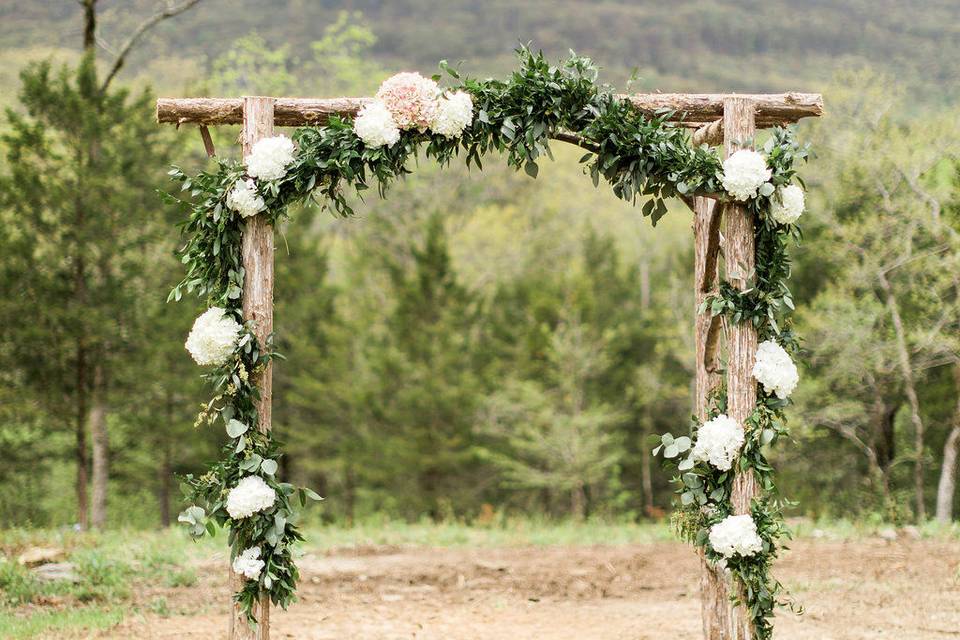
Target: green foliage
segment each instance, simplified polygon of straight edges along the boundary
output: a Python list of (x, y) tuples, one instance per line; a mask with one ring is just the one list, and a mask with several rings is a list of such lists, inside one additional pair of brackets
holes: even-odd
[[(231, 549), (231, 561), (245, 549), (259, 547), (265, 565), (259, 580), (247, 580), (236, 598), (253, 622), (252, 610), (262, 591), (268, 593), (272, 602), (285, 608), (293, 599), (299, 574), (292, 558), (292, 545), (303, 539), (297, 527), (300, 509), (309, 500), (321, 500), (319, 496), (311, 490), (280, 482), (276, 476), (281, 447), (269, 435), (258, 430), (256, 403), (259, 393), (252, 381), (274, 356), (271, 339), (262, 348), (248, 325), (238, 340), (234, 357), (206, 375), (216, 394), (204, 407), (197, 423), (214, 424), (219, 418), (226, 427), (229, 439), (224, 447), (221, 461), (213, 465), (207, 473), (198, 478), (188, 474), (185, 479), (187, 497), (192, 504), (179, 518), (195, 537), (216, 534), (216, 526), (230, 528), (228, 542)], [(258, 476), (277, 493), (274, 505), (249, 517), (238, 520), (232, 519), (226, 509), (227, 494), (243, 477)]]
[[(780, 399), (757, 383), (757, 403), (745, 426), (745, 441), (735, 465), (740, 473), (752, 473), (762, 493), (751, 505), (751, 513), (765, 547), (761, 553), (726, 559), (727, 566), (737, 577), (742, 587), (737, 597), (744, 601), (750, 613), (756, 638), (764, 640), (773, 636), (772, 619), (776, 606), (789, 603), (781, 598), (782, 585), (771, 576), (770, 567), (782, 545), (778, 540), (789, 535), (783, 522), (783, 501), (778, 499), (773, 469), (763, 450), (787, 434), (784, 410), (790, 400)], [(800, 241), (800, 232), (795, 225), (781, 225), (766, 216), (774, 190), (768, 190), (748, 205), (759, 218), (755, 227), (755, 269), (742, 291), (725, 281), (717, 294), (706, 298), (697, 311), (715, 316), (724, 314), (731, 323), (750, 323), (756, 328), (760, 340), (773, 339), (796, 357), (798, 346), (790, 315), (795, 307), (786, 281), (790, 275), (790, 261), (787, 251), (788, 240)], [(708, 544), (709, 528), (733, 513), (731, 500), (734, 470), (722, 471), (703, 461), (695, 461), (691, 454), (682, 460), (679, 455), (690, 448), (690, 440), (683, 436), (679, 438), (664, 433), (653, 455), (662, 452), (666, 461), (678, 471), (674, 481), (679, 487), (680, 506), (686, 513), (677, 524), (682, 536), (705, 548), (708, 557), (716, 561), (723, 559)], [(776, 130), (763, 149), (772, 172), (771, 183), (778, 186), (789, 184), (796, 176), (795, 161), (808, 159), (808, 149), (798, 145), (787, 130)], [(720, 386), (715, 392), (709, 418), (726, 413), (726, 389)], [(694, 422), (693, 437), (699, 425)]]
[(0, 562), (0, 595), (2, 599), (0, 604), (11, 606), (30, 603), (41, 589), (37, 580), (28, 570), (17, 563), (3, 558)]
[(484, 403), (479, 431), (496, 446), (481, 448), (481, 455), (503, 471), (507, 485), (570, 494), (570, 515), (575, 518), (583, 518), (586, 505), (585, 489), (600, 489), (614, 476), (621, 449), (612, 430), (624, 417), (607, 405), (588, 406), (588, 386), (608, 369), (611, 363), (605, 358), (606, 343), (594, 335), (590, 327), (573, 318), (561, 322), (548, 337), (544, 382), (510, 379)]

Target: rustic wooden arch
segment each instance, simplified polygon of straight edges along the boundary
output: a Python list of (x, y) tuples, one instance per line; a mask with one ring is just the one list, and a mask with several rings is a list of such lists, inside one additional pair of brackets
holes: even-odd
[[(654, 94), (623, 95), (643, 112), (653, 114), (665, 109), (673, 112), (669, 119), (681, 126), (692, 128), (691, 144), (724, 145), (724, 157), (751, 143), (757, 129), (793, 124), (803, 118), (822, 115), (822, 95), (803, 93), (761, 94)], [(371, 98), (345, 98), (325, 99), (257, 97), (250, 96), (239, 98), (162, 98), (157, 101), (157, 121), (162, 124), (198, 124), (208, 153), (214, 155), (208, 125), (240, 124), (243, 153), (248, 154), (256, 141), (273, 135), (274, 126), (324, 125), (331, 116), (353, 116)], [(755, 266), (754, 218), (742, 204), (717, 200), (717, 194), (695, 194), (683, 199), (693, 212), (695, 309), (718, 287), (718, 258), (723, 257), (726, 281), (742, 291)], [(242, 298), (243, 319), (255, 321), (256, 336), (262, 343), (273, 330), (274, 230), (262, 214), (245, 221), (242, 251), (245, 274)], [(749, 322), (726, 326), (728, 415), (742, 425), (756, 406), (756, 384), (751, 374), (758, 342), (757, 331)], [(744, 607), (731, 605), (729, 581), (702, 559), (701, 596), (704, 637), (708, 640), (747, 640), (752, 637), (750, 618)], [(709, 392), (721, 382), (715, 363), (721, 335), (721, 318), (695, 312), (695, 411), (701, 422), (707, 418)], [(238, 606), (234, 603), (229, 634), (230, 640), (270, 640), (269, 599), (263, 596), (255, 614), (260, 624), (252, 629)], [(750, 513), (750, 501), (760, 493), (751, 471), (735, 474), (732, 501), (736, 514)], [(271, 364), (257, 381), (261, 393), (258, 408), (260, 430), (269, 431), (271, 427), (272, 385)], [(590, 144), (574, 134), (559, 132), (553, 138), (588, 148)]]

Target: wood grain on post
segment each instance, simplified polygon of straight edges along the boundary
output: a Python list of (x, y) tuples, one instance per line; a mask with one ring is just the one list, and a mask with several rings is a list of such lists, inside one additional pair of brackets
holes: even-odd
[[(642, 112), (653, 115), (666, 110), (675, 112), (668, 119), (695, 128), (722, 119), (724, 101), (734, 96), (751, 102), (757, 127), (768, 127), (794, 123), (803, 118), (820, 116), (823, 110), (822, 95), (791, 92), (779, 94), (759, 94), (736, 96), (729, 94), (686, 94), (646, 93), (619, 96), (628, 100)], [(157, 102), (157, 119), (159, 123), (178, 124), (190, 123), (211, 125), (242, 124), (244, 103), (242, 99), (232, 98), (160, 98)], [(371, 98), (275, 98), (275, 126), (322, 125), (332, 116), (352, 116)], [(715, 139), (718, 132), (716, 126), (711, 131)]]
[[(695, 293), (695, 414), (701, 423), (706, 420), (709, 409), (709, 395), (720, 382), (720, 376), (706, 367), (709, 358), (709, 330), (714, 320), (709, 310), (702, 313), (696, 313), (710, 291), (716, 287), (719, 226), (722, 211), (714, 200), (697, 196), (694, 200), (694, 214), (693, 225), (695, 253), (694, 273)], [(729, 589), (724, 573), (714, 568), (701, 550), (699, 554), (701, 562), (701, 578), (700, 582), (702, 623), (705, 640), (724, 640), (724, 634), (729, 625)]]
[[(242, 312), (244, 321), (254, 321), (254, 334), (261, 345), (265, 344), (267, 337), (273, 332), (274, 236), (273, 228), (262, 213), (246, 219), (242, 240), (242, 262), (245, 273), (242, 296)], [(243, 97), (243, 119), (242, 144), (244, 156), (250, 153), (255, 142), (273, 135), (274, 123), (274, 99), (266, 97)], [(263, 594), (254, 612), (259, 624), (255, 628), (251, 628), (237, 603), (232, 603), (229, 640), (269, 640), (270, 634), (269, 611), (269, 597)], [(257, 407), (258, 417), (257, 427), (262, 433), (271, 430), (272, 365), (268, 364), (266, 368), (253, 379), (259, 388), (260, 396)], [(241, 588), (244, 580), (241, 576), (233, 574), (231, 582), (235, 590)]]
[[(756, 383), (752, 375), (758, 341), (757, 331), (751, 322), (729, 323), (727, 335), (727, 414), (745, 429), (746, 421), (755, 409), (756, 399)], [(724, 255), (726, 280), (736, 289), (744, 290), (755, 266), (754, 218), (743, 205), (731, 202), (724, 205)], [(748, 98), (734, 97), (724, 101), (724, 149), (726, 157), (751, 143), (755, 133), (754, 106)], [(735, 514), (750, 514), (751, 500), (758, 495), (758, 487), (752, 470), (735, 473), (732, 491), (732, 503)], [(748, 640), (753, 637), (749, 612), (745, 606), (730, 606), (729, 640)]]

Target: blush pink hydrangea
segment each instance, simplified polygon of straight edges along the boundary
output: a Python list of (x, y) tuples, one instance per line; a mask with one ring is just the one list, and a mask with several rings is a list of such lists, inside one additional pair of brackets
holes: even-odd
[(401, 130), (416, 129), (423, 131), (429, 128), (430, 124), (437, 116), (439, 105), (440, 90), (436, 82), (413, 72), (403, 72), (390, 77), (382, 83), (376, 95), (377, 100), (381, 101), (391, 113), (396, 124)]

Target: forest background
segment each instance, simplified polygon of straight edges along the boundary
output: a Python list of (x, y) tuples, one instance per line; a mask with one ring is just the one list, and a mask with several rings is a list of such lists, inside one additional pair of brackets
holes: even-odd
[[(946, 0), (850, 2), (594, 1), (558, 2), (207, 0), (148, 32), (111, 77), (111, 63), (125, 39), (160, 3), (143, 0), (98, 3), (96, 33), (87, 34), (78, 2), (4, 0), (0, 10), (0, 196), (0, 527), (170, 525), (181, 506), (175, 475), (197, 471), (215, 456), (225, 434), (193, 423), (205, 390), (183, 344), (200, 302), (164, 303), (182, 272), (176, 257), (178, 212), (160, 204), (171, 162), (194, 170), (208, 162), (195, 129), (163, 130), (152, 121), (155, 95), (369, 96), (383, 78), (403, 69), (432, 75), (443, 58), (472, 76), (506, 75), (520, 40), (559, 58), (571, 48), (604, 66), (603, 79), (629, 91), (813, 91), (825, 94), (826, 116), (799, 127), (818, 155), (802, 172), (809, 188), (803, 244), (794, 250), (793, 289), (806, 358), (791, 420), (795, 442), (772, 452), (795, 515), (902, 522), (956, 517), (957, 450), (960, 445), (959, 279), (960, 185), (958, 181), (960, 6)], [(650, 454), (649, 435), (688, 427), (692, 403), (693, 298), (691, 213), (679, 202), (654, 230), (638, 210), (591, 186), (577, 163), (578, 153), (559, 144), (535, 181), (490, 161), (482, 173), (455, 166), (441, 171), (427, 160), (384, 201), (369, 196), (356, 219), (337, 220), (318, 208), (296, 211), (278, 235), (276, 318), (279, 349), (292, 355), (275, 369), (274, 428), (288, 450), (282, 473), (327, 497), (319, 518), (339, 524), (378, 518), (485, 521), (514, 514), (616, 520), (659, 518), (669, 511), (673, 490)], [(213, 132), (218, 153), (236, 155), (236, 127)]]

